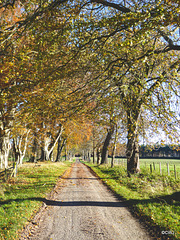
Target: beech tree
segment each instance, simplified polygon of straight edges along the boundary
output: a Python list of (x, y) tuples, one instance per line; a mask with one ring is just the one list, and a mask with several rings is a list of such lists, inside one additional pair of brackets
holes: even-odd
[[(139, 172), (139, 155), (138, 144), (139, 122), (142, 109), (147, 109), (152, 112), (156, 105), (158, 110), (166, 119), (171, 119), (172, 115), (171, 109), (161, 107), (169, 102), (172, 92), (178, 95), (179, 83), (178, 77), (179, 63), (179, 56), (177, 52), (180, 48), (176, 37), (179, 26), (179, 1), (125, 1), (121, 3), (103, 0), (83, 1), (67, 1), (63, 0), (47, 1), (15, 1), (1, 1), (0, 7), (5, 15), (14, 6), (21, 7), (21, 13), (15, 21), (1, 21), (1, 55), (5, 57), (2, 63), (5, 70), (5, 63), (10, 63), (12, 59), (8, 60), (7, 53), (12, 46), (22, 46), (21, 55), (16, 55), (16, 66), (22, 60), (21, 69), (12, 75), (18, 81), (20, 91), (26, 90), (24, 109), (29, 111), (28, 106), (37, 92), (47, 94), (47, 87), (51, 83), (60, 85), (59, 90), (56, 86), (53, 93), (61, 94), (61, 110), (57, 106), (60, 101), (52, 101), (57, 110), (52, 113), (59, 111), (67, 116), (71, 116), (79, 111), (83, 112), (84, 104), (94, 101), (95, 96), (99, 99), (115, 88), (126, 116), (127, 141), (128, 174)], [(43, 108), (46, 113), (54, 105), (47, 104), (47, 109)], [(22, 88), (22, 82), (26, 82), (26, 88)], [(27, 43), (22, 48), (23, 41)], [(29, 86), (30, 92), (26, 91)], [(37, 97), (38, 102), (41, 100)]]
[[(168, 103), (170, 96), (167, 92), (177, 92), (179, 88), (178, 72), (179, 66), (179, 54), (173, 50), (179, 50), (179, 46), (174, 42), (175, 38), (169, 37), (177, 28), (177, 19), (178, 13), (175, 9), (176, 4), (170, 7), (175, 10), (172, 17), (173, 21), (168, 18), (169, 9), (169, 4), (164, 7), (160, 2), (155, 4), (148, 2), (143, 6), (134, 3), (132, 9), (125, 7), (120, 4), (104, 1), (92, 1), (103, 7), (98, 9), (98, 16), (95, 8), (84, 11), (84, 18), (79, 18), (76, 22), (75, 26), (80, 29), (78, 41), (76, 47), (84, 50), (88, 56), (88, 68), (96, 74), (92, 86), (101, 94), (106, 91), (110, 92), (112, 88), (117, 88), (119, 97), (122, 105), (126, 114), (127, 139), (127, 169), (129, 175), (140, 171), (139, 166), (138, 128), (141, 111), (144, 106), (153, 109), (155, 101), (161, 102), (158, 106), (159, 111), (164, 110), (160, 107), (164, 98), (164, 103)], [(172, 116), (172, 109), (164, 107), (165, 112)], [(105, 7), (109, 7), (112, 9), (106, 11)], [(88, 19), (88, 14), (93, 17)], [(155, 15), (158, 11), (161, 15)], [(89, 53), (87, 50), (89, 46)]]
[(19, 85), (18, 73), (19, 67), (16, 63), (15, 57), (15, 53), (13, 48), (9, 48), (9, 53), (8, 55), (1, 58), (0, 63), (1, 70), (0, 71), (0, 156), (1, 168), (3, 167), (7, 168), (8, 166), (8, 161), (9, 151), (11, 147), (10, 140), (11, 131), (14, 124), (15, 114), (17, 106), (17, 105), (20, 100), (18, 96), (20, 90), (23, 87)]
[(25, 156), (27, 145), (28, 139), (28, 135), (30, 131), (31, 130), (24, 129), (22, 133), (20, 133), (18, 137), (17, 133), (16, 136), (13, 137), (13, 149), (15, 157), (15, 160), (17, 164), (22, 165), (23, 163), (23, 159)]

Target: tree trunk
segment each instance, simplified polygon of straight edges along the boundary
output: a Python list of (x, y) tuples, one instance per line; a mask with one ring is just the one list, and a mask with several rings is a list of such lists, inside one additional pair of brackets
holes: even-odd
[(61, 136), (58, 140), (57, 153), (55, 162), (59, 162), (60, 161), (61, 149), (61, 143), (62, 141)]
[(51, 140), (53, 139), (48, 136), (45, 137), (42, 144), (41, 149), (41, 156), (39, 160), (44, 161), (49, 161), (50, 159), (51, 154), (57, 142), (61, 136), (62, 132), (63, 129), (61, 125), (60, 124), (60, 128), (55, 138), (56, 139)]
[(93, 164), (95, 164), (95, 145), (94, 134), (94, 130), (93, 133), (93, 150), (92, 154), (93, 158)]
[(112, 125), (108, 131), (107, 136), (106, 134), (106, 138), (104, 142), (102, 151), (101, 160), (101, 164), (103, 164), (107, 163), (108, 153), (108, 147), (110, 143), (110, 141), (114, 132), (114, 125)]
[[(8, 162), (9, 152), (11, 147), (10, 140), (10, 132), (12, 125), (13, 127), (14, 118), (14, 114), (15, 110), (13, 107), (9, 107), (11, 108), (6, 111), (5, 111), (2, 109), (0, 111), (0, 167), (3, 168), (5, 167), (6, 169), (8, 166)], [(1, 107), (3, 108), (4, 106)]]
[(66, 139), (63, 139), (63, 142), (61, 137), (60, 139), (59, 137), (58, 141), (57, 154), (55, 162), (59, 162), (60, 160), (61, 155), (64, 145), (65, 147)]
[(65, 144), (65, 161), (67, 161), (67, 144)]
[(116, 149), (116, 142), (113, 147), (112, 152), (111, 164), (111, 168), (115, 167), (114, 166), (115, 153)]
[(137, 135), (134, 139), (130, 139), (130, 141), (128, 138), (127, 151), (131, 152), (131, 154), (127, 154), (127, 171), (129, 176), (131, 175), (129, 174), (134, 174), (140, 172), (139, 159), (139, 147), (137, 139)]
[(95, 149), (93, 147), (93, 164), (95, 164)]
[(29, 161), (32, 162), (36, 162), (37, 152), (38, 143), (37, 142), (37, 137), (36, 133), (34, 133), (34, 137), (32, 149), (32, 153), (30, 158)]
[(100, 152), (101, 154), (100, 148), (97, 148), (97, 164), (101, 163), (100, 162)]
[(37, 160), (40, 161), (45, 161), (46, 160), (45, 157), (45, 153), (44, 148), (45, 147), (41, 146), (41, 154), (39, 159)]
[(114, 162), (116, 149), (116, 146), (118, 133), (117, 123), (115, 126), (115, 136), (112, 150), (112, 155), (111, 164), (111, 168), (115, 167), (114, 166)]
[(15, 159), (16, 163), (22, 165), (24, 156), (25, 156), (27, 145), (28, 133), (29, 135), (30, 130), (27, 130), (26, 134), (25, 132), (26, 135), (24, 139), (24, 148), (22, 147), (22, 143), (24, 135), (24, 134), (20, 136), (15, 139), (14, 137), (13, 139), (13, 148), (15, 156)]
[(11, 147), (10, 142), (10, 131), (6, 129), (4, 132), (5, 133), (0, 133), (0, 156), (1, 168), (4, 168), (2, 167), (7, 168), (8, 166), (8, 162), (9, 152)]
[(132, 120), (132, 113), (130, 112), (128, 112), (127, 117), (128, 117), (127, 122), (128, 120), (128, 139), (126, 151), (127, 161), (127, 172), (129, 177), (132, 173), (133, 174), (140, 172), (139, 161), (139, 148), (138, 141), (137, 128), (137, 124), (139, 113), (139, 111), (138, 111), (133, 114), (134, 118)]

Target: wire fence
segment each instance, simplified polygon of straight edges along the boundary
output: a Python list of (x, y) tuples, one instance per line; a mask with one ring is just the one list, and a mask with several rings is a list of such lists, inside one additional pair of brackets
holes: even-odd
[[(147, 170), (150, 174), (154, 173), (158, 173), (161, 175), (174, 176), (175, 179), (178, 179), (180, 176), (180, 160), (162, 159), (140, 159), (140, 168), (143, 170)], [(115, 166), (119, 165), (124, 167), (127, 168), (127, 160), (122, 158), (115, 158), (114, 163)], [(111, 158), (108, 158), (108, 164), (111, 164)]]

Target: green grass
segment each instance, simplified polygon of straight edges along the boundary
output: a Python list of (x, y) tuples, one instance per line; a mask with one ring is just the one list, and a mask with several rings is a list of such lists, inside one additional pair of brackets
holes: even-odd
[[(174, 171), (174, 164), (176, 167), (176, 176), (180, 178), (180, 160), (176, 159), (153, 159), (141, 158), (140, 161), (140, 167), (142, 170), (146, 170), (145, 169), (150, 172), (150, 163), (152, 166), (153, 172), (156, 171), (154, 172), (160, 173), (160, 164), (161, 162), (161, 166), (162, 174), (164, 175), (168, 175), (167, 167), (167, 163), (169, 164), (169, 168), (170, 174), (171, 176), (175, 176)], [(115, 158), (115, 165), (122, 165), (126, 167), (126, 159), (124, 158)], [(108, 158), (108, 162), (110, 165), (111, 160), (112, 159)], [(154, 165), (152, 164), (155, 164), (155, 171), (154, 169)]]
[(23, 227), (31, 218), (36, 212), (42, 204), (42, 201), (53, 188), (55, 185), (59, 176), (63, 174), (64, 171), (68, 169), (72, 163), (68, 162), (61, 163), (38, 163), (38, 165), (27, 163), (22, 166), (18, 171), (18, 176), (6, 183), (2, 183), (0, 186), (0, 240), (7, 239), (18, 239), (18, 233)]
[(99, 166), (88, 163), (88, 164), (111, 189), (119, 195), (124, 198), (126, 202), (131, 208), (134, 211), (135, 215), (143, 219), (150, 226), (154, 229), (156, 229), (156, 234), (160, 237), (156, 239), (162, 239), (161, 231), (174, 231), (175, 235), (167, 235), (171, 239), (180, 239), (180, 179), (175, 180), (175, 178), (170, 176), (161, 175), (156, 172), (150, 174), (148, 169), (142, 169), (141, 173), (130, 178), (127, 177), (126, 168), (123, 166), (115, 166), (113, 169), (108, 166)]

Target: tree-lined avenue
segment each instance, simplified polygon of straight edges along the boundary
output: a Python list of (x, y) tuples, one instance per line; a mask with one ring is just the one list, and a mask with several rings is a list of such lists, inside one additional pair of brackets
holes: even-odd
[[(150, 240), (151, 238), (146, 229), (142, 227), (138, 221), (132, 217), (131, 213), (126, 208), (124, 203), (120, 201), (113, 195), (111, 191), (106, 188), (98, 178), (93, 175), (87, 167), (78, 161), (76, 161), (72, 168), (70, 175), (64, 178), (63, 187), (61, 185), (57, 188), (53, 199), (49, 199), (44, 200), (47, 206), (39, 221), (39, 226), (33, 234), (29, 236), (29, 239), (36, 240), (52, 239), (61, 240), (94, 240), (98, 239), (115, 240), (122, 240), (126, 239), (139, 240)], [(23, 236), (20, 240), (24, 240)]]

